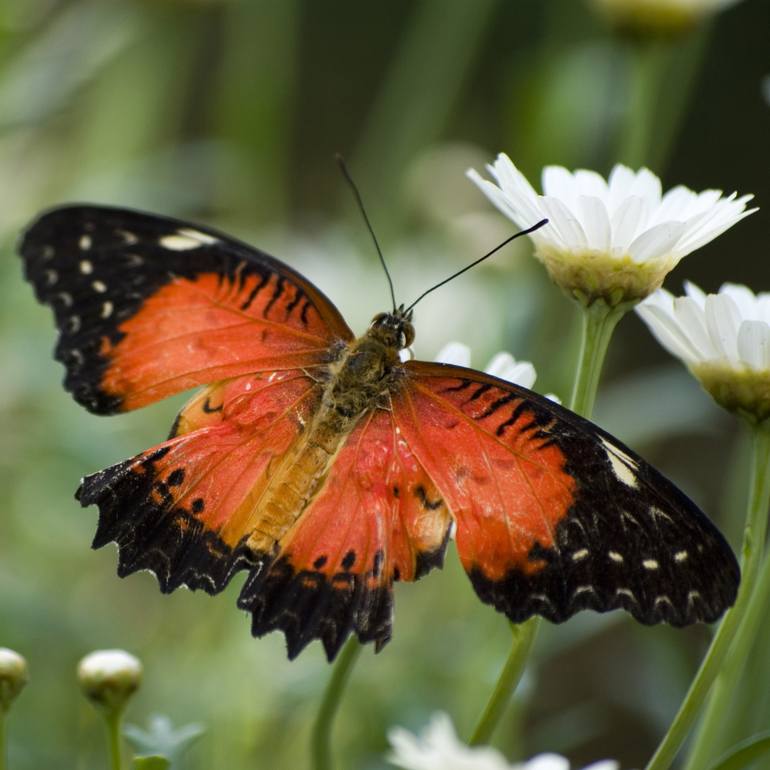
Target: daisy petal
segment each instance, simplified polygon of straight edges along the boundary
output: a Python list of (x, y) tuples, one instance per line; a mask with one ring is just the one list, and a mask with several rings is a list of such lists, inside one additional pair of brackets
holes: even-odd
[(681, 238), (685, 228), (684, 223), (676, 222), (666, 222), (654, 226), (634, 239), (628, 248), (628, 252), (635, 261), (639, 263), (658, 258), (670, 256), (671, 251)]
[(767, 369), (770, 364), (770, 327), (761, 321), (745, 320), (740, 325), (737, 342), (738, 353), (742, 361), (752, 369), (761, 370)]
[(469, 347), (459, 342), (450, 342), (443, 347), (435, 357), (435, 361), (442, 363), (465, 367), (470, 367), (471, 363), (471, 351)]

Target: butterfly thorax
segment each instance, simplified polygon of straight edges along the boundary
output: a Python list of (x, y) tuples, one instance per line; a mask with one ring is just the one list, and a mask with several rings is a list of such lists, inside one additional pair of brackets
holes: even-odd
[(387, 397), (396, 385), (402, 371), (399, 353), (407, 339), (413, 339), (403, 329), (404, 319), (393, 314), (384, 314), (376, 317), (366, 333), (352, 343), (330, 369), (331, 381), (325, 397), (325, 404), (345, 422), (349, 419), (354, 420), (370, 408), (387, 408)]

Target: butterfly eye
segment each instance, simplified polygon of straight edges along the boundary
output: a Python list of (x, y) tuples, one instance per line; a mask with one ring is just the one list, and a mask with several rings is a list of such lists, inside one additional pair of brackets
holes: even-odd
[(414, 342), (415, 336), (415, 331), (413, 325), (407, 322), (402, 325), (401, 335), (402, 347), (405, 348), (410, 346)]

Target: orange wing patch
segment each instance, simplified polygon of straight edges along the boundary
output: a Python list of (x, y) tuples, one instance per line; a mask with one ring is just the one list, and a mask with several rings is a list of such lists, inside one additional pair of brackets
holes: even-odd
[(531, 576), (547, 565), (538, 552), (554, 548), (556, 527), (566, 516), (574, 500), (576, 486), (574, 478), (567, 473), (565, 453), (548, 435), (550, 416), (524, 397), (524, 392), (506, 392), (487, 383), (446, 377), (432, 377), (412, 381), (402, 397), (396, 401), (396, 419), (406, 439), (438, 487), (457, 521), (457, 540), (458, 552), (466, 570), (479, 569), (491, 580), (499, 580), (513, 568)]
[(214, 593), (223, 589), (235, 571), (262, 558), (245, 545), (254, 525), (252, 507), (243, 503), (252, 499), (271, 482), (273, 466), (289, 451), (316, 410), (320, 397), (320, 387), (306, 376), (294, 372), (281, 372), (270, 375), (248, 375), (208, 388), (190, 402), (177, 419), (177, 436), (143, 454), (85, 478), (77, 494), (82, 505), (98, 504), (100, 513), (94, 548), (115, 540), (119, 547), (119, 574), (126, 575), (141, 569), (150, 569), (156, 574), (163, 591), (170, 591), (183, 584)]
[(278, 628), (286, 634), (289, 657), (295, 657), (313, 638), (320, 638), (331, 661), (351, 631), (355, 631), (361, 641), (374, 641), (379, 650), (391, 636), (392, 585), (395, 580), (416, 580), (432, 567), (441, 565), (451, 525), (450, 515), (439, 493), (395, 427), (389, 412), (379, 411), (365, 416), (340, 449), (325, 484), (281, 543), (280, 556), (268, 570), (252, 573), (239, 598), (239, 606), (253, 613), (252, 633), (260, 636)]
[(106, 364), (100, 388), (110, 397), (119, 398), (124, 410), (134, 409), (181, 391), (218, 380), (236, 377), (249, 372), (284, 370), (317, 366), (329, 361), (329, 333), (317, 310), (300, 288), (274, 272), (265, 276), (254, 274), (243, 280), (226, 281), (216, 274), (204, 274), (192, 279), (177, 278), (146, 299), (136, 314), (118, 326), (119, 341), (114, 345), (106, 335), (102, 339), (100, 353)]

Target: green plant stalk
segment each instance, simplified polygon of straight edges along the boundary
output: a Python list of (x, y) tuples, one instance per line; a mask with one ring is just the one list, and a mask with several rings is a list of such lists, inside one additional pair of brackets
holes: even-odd
[[(744, 665), (749, 655), (762, 619), (770, 601), (770, 557), (762, 559), (764, 533), (760, 532), (755, 539), (757, 567), (759, 575), (754, 585), (749, 584), (748, 589), (750, 593), (745, 613), (730, 646), (730, 653), (714, 684), (684, 769), (693, 770), (710, 765), (710, 761), (720, 749), (719, 743), (724, 716), (744, 669)], [(767, 527), (767, 510), (770, 499), (770, 434), (756, 427), (752, 457), (755, 463), (752, 467), (751, 494), (756, 502), (756, 515), (763, 519), (759, 528)], [(744, 582), (747, 582), (748, 564), (744, 556)], [(757, 447), (759, 440), (757, 433), (764, 437), (765, 447)], [(765, 457), (758, 456), (764, 450)]]
[[(752, 444), (749, 497), (742, 552), (742, 579), (735, 605), (727, 612), (715, 634), (698, 671), (679, 710), (654, 755), (645, 770), (665, 770), (669, 768), (700, 711), (712, 685), (721, 671), (727, 652), (732, 649), (734, 642), (740, 648), (747, 648), (753, 639), (752, 618), (764, 610), (760, 601), (765, 589), (763, 583), (770, 580), (767, 566), (762, 572), (762, 580), (757, 580), (762, 558), (767, 529), (768, 509), (770, 502), (770, 431), (755, 426), (752, 435)], [(697, 745), (693, 751), (698, 765), (691, 760), (688, 769), (707, 767), (711, 758), (705, 757), (705, 764)], [(732, 693), (733, 681), (721, 697), (727, 699)], [(746, 624), (747, 631), (740, 630)]]
[(5, 725), (6, 713), (4, 709), (0, 708), (0, 770), (6, 770), (7, 765), (6, 762), (6, 729)]
[(665, 70), (668, 49), (661, 43), (648, 41), (633, 44), (630, 50), (630, 100), (627, 110), (626, 123), (621, 135), (618, 157), (620, 161), (635, 168), (650, 162), (648, 154), (653, 144), (651, 140), (654, 122), (657, 116), (656, 101), (661, 91), (660, 87)]
[(582, 327), (581, 344), (575, 381), (569, 407), (578, 414), (588, 419), (591, 417), (603, 365), (612, 335), (617, 324), (623, 316), (633, 305), (626, 303), (611, 308), (603, 300), (597, 300), (586, 307), (582, 307)]
[(112, 770), (122, 770), (121, 733), (121, 729), (123, 709), (119, 708), (114, 710), (105, 712), (105, 723), (107, 731), (107, 738)]
[(339, 706), (342, 695), (354, 665), (361, 651), (361, 645), (355, 637), (351, 637), (344, 646), (333, 668), (331, 676), (325, 690), (313, 728), (311, 738), (311, 753), (313, 770), (331, 770), (332, 766), (330, 740), (333, 721)]
[(766, 555), (763, 562), (756, 586), (749, 601), (745, 617), (737, 631), (724, 665), (713, 686), (685, 765), (685, 770), (693, 770), (697, 768), (710, 766), (710, 760), (720, 752), (722, 729), (725, 714), (735, 689), (743, 672), (758, 630), (770, 604), (770, 558)]
[[(592, 412), (602, 368), (613, 332), (619, 320), (631, 308), (629, 304), (611, 307), (602, 301), (597, 301), (587, 306), (581, 305), (582, 315), (582, 337), (574, 386), (570, 406), (572, 410), (588, 418)], [(521, 624), (511, 624), (513, 636), (510, 652), (496, 683), (493, 691), (478, 721), (470, 739), (470, 745), (478, 745), (489, 741), (520, 681), (542, 619), (535, 617)]]
[(510, 624), (512, 633), (512, 644), (510, 652), (487, 704), (474, 730), (469, 742), (471, 746), (487, 743), (500, 720), (522, 676), (529, 654), (534, 642), (540, 623), (540, 618), (536, 617), (520, 624)]

